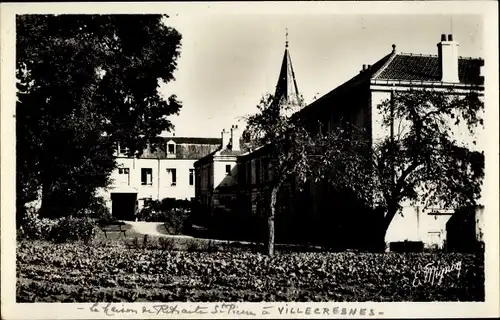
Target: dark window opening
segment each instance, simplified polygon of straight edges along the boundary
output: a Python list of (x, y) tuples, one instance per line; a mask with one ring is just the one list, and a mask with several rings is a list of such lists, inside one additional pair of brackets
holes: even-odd
[(174, 186), (176, 185), (176, 169), (172, 168), (171, 169), (167, 169), (167, 173), (170, 175), (171, 179), (171, 185)]
[(142, 168), (141, 171), (141, 184), (144, 185), (152, 185), (152, 169), (150, 168)]
[(175, 145), (173, 144), (169, 144), (168, 147), (168, 153), (170, 154), (174, 154), (175, 152)]
[(194, 169), (189, 169), (189, 185), (192, 185), (190, 186), (194, 185)]

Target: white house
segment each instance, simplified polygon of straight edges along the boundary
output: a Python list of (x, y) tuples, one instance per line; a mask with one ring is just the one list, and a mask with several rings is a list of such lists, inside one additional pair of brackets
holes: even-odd
[(194, 162), (216, 150), (220, 146), (221, 138), (174, 137), (159, 137), (159, 142), (155, 151), (148, 147), (139, 159), (128, 155), (128, 150), (122, 149), (118, 146), (115, 154), (118, 167), (112, 174), (113, 184), (106, 190), (102, 190), (101, 193), (113, 215), (124, 220), (135, 220), (135, 212), (143, 206), (145, 200), (161, 200), (165, 198), (186, 199), (191, 200), (195, 195), (195, 181)]

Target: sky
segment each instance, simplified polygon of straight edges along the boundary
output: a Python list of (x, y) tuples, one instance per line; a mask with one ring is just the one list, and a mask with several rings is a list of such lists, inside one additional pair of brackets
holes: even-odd
[(181, 54), (178, 63), (178, 70), (174, 73), (176, 80), (161, 87), (160, 92), (165, 95), (176, 94), (183, 105), (179, 115), (170, 118), (174, 124), (176, 136), (192, 136), (219, 137), (222, 129), (241, 122), (242, 117), (256, 112), (256, 106), (263, 94), (274, 93), (285, 48), (285, 30), (288, 29), (289, 50), (299, 90), (308, 104), (315, 96), (320, 97), (354, 76), (361, 70), (363, 64), (373, 64), (391, 51), (394, 43), (398, 52), (430, 54), (437, 54), (437, 44), (442, 33), (453, 33), (455, 40), (459, 42), (459, 56), (483, 57), (482, 20), (480, 15), (390, 15), (320, 14), (269, 14), (201, 13), (193, 14), (173, 11), (165, 22), (182, 33)]

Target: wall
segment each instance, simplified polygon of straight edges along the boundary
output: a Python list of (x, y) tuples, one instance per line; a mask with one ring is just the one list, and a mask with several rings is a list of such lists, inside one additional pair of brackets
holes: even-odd
[(405, 241), (422, 241), (426, 247), (436, 245), (441, 248), (443, 247), (446, 236), (446, 224), (452, 215), (429, 215), (430, 210), (415, 206), (404, 206), (401, 214), (397, 214), (393, 219), (387, 231), (385, 240), (386, 242)]
[[(139, 208), (142, 207), (145, 198), (150, 198), (154, 200), (160, 200), (165, 198), (190, 199), (195, 196), (195, 186), (189, 184), (189, 169), (194, 169), (194, 164), (195, 160), (177, 159), (146, 159), (124, 158), (116, 158), (119, 168), (129, 168), (129, 184), (117, 170), (112, 172), (111, 177), (114, 181), (110, 187), (108, 193), (117, 192), (137, 192), (137, 197), (139, 200)], [(143, 168), (150, 168), (152, 171), (152, 181), (151, 185), (142, 185), (141, 180), (141, 172)], [(175, 185), (172, 185), (169, 175), (166, 168), (174, 168), (177, 172), (177, 180)], [(111, 199), (109, 194), (105, 199)], [(193, 184), (195, 181), (193, 174)]]
[[(238, 173), (237, 166), (237, 161), (236, 157), (230, 156), (232, 157), (214, 157), (213, 168), (213, 174), (214, 188), (223, 187), (228, 187), (233, 186), (237, 184), (237, 177)], [(229, 175), (226, 174), (226, 165), (231, 165), (231, 174)]]

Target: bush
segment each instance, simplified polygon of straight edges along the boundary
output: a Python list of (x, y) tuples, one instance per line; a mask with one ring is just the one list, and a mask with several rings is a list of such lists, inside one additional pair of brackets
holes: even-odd
[(184, 234), (187, 230), (191, 221), (190, 216), (190, 201), (186, 200), (178, 200), (170, 198), (166, 198), (161, 201), (154, 200), (146, 202), (143, 208), (139, 212), (137, 216), (139, 221), (156, 222), (163, 222), (167, 233), (172, 234)]
[(95, 236), (98, 230), (98, 226), (96, 225), (95, 221), (87, 217), (80, 218), (71, 216), (69, 217), (65, 217), (58, 219), (57, 223), (52, 229), (50, 233), (50, 240), (60, 243), (70, 241), (83, 241), (86, 243), (90, 242)]
[(185, 234), (188, 229), (189, 214), (185, 210), (179, 209), (175, 209), (164, 213), (164, 225), (166, 230), (168, 234)]
[(421, 241), (410, 241), (404, 240), (406, 241), (392, 242), (390, 244), (390, 251), (397, 252), (422, 252), (424, 248), (423, 242)]
[(82, 218), (87, 217), (92, 218), (97, 220), (99, 226), (103, 226), (113, 224), (119, 224), (118, 220), (113, 216), (106, 205), (105, 200), (101, 197), (94, 197), (87, 208), (82, 209), (77, 212), (76, 216)]
[(57, 225), (58, 221), (46, 218), (40, 218), (37, 212), (33, 210), (27, 210), (19, 223), (18, 236), (20, 239), (39, 240), (50, 240), (50, 235), (54, 226)]
[(88, 217), (65, 217), (57, 219), (41, 218), (39, 217), (38, 213), (30, 211), (26, 213), (21, 222), (18, 231), (18, 235), (19, 239), (36, 240), (46, 240), (60, 243), (70, 241), (81, 240), (87, 243), (94, 238), (97, 232), (98, 228), (94, 220)]

